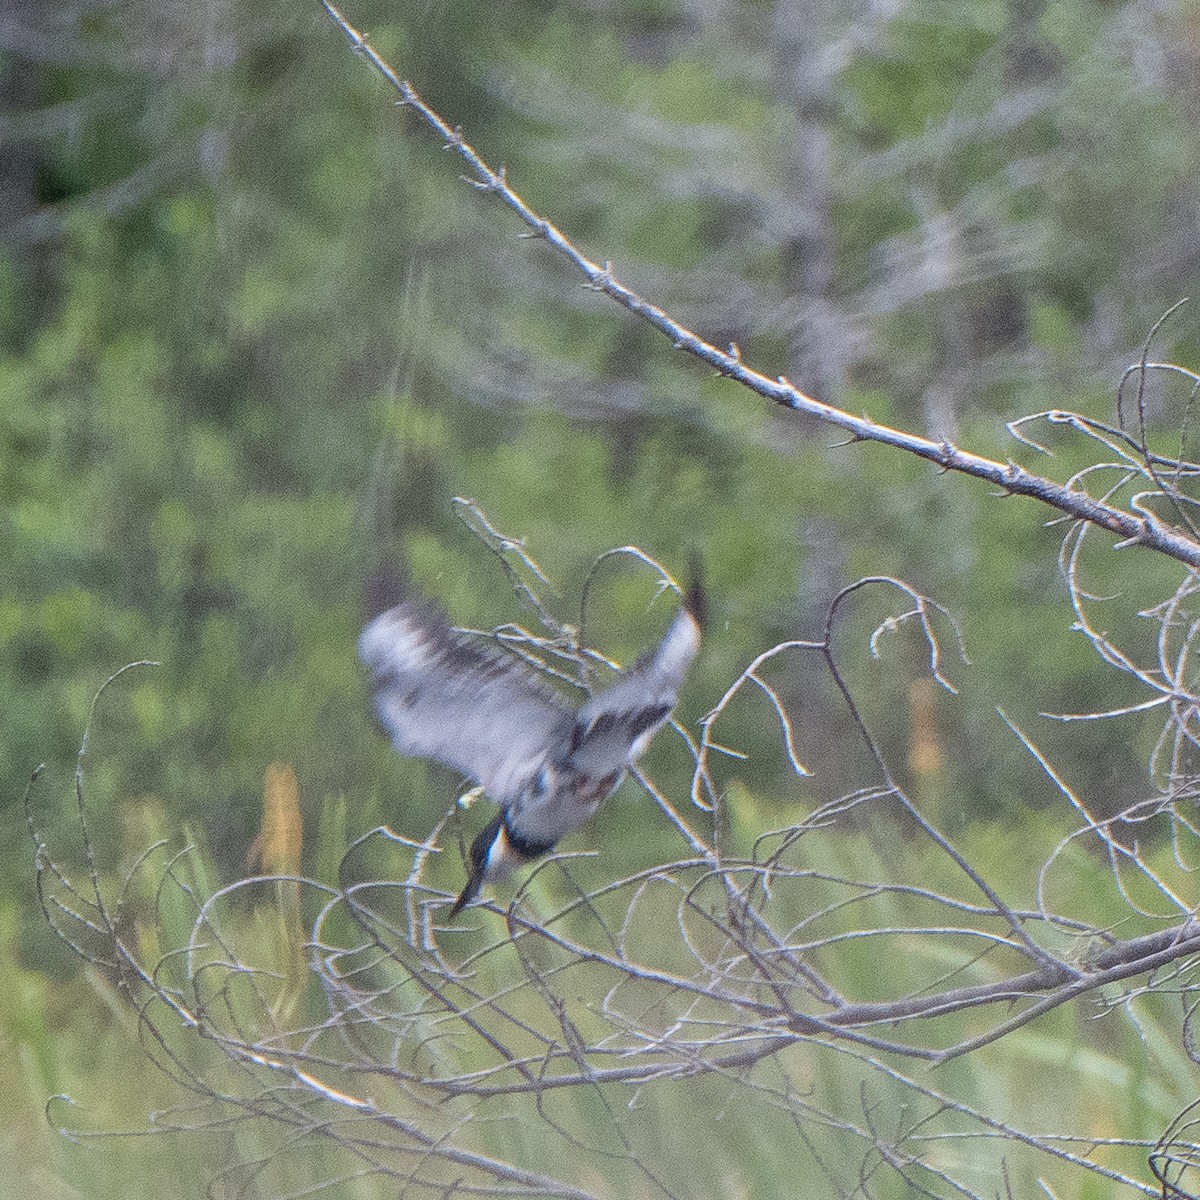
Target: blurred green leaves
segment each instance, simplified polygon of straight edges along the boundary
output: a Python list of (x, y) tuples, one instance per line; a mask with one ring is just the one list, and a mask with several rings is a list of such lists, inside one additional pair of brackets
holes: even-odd
[[(583, 577), (599, 552), (636, 542), (679, 577), (700, 557), (714, 615), (684, 706), (694, 721), (752, 656), (783, 637), (817, 637), (836, 590), (863, 574), (906, 577), (959, 615), (974, 668), (951, 667), (968, 697), (934, 702), (945, 765), (928, 792), (935, 815), (980, 854), (1029, 837), (1053, 798), (989, 706), (1035, 726), (1038, 711), (1104, 708), (1132, 697), (1071, 627), (1055, 556), (1062, 529), (1043, 529), (1041, 511), (793, 421), (706, 374), (591, 292), (487, 198), (462, 185), (455, 161), (414, 128), (314, 6), (270, 2), (240, 13), (133, 2), (78, 16), (51, 56), (8, 51), (4, 77), (19, 82), (9, 143), (31, 166), (14, 187), (14, 232), (0, 254), (0, 757), (16, 796), (35, 761), (50, 763), (40, 802), (68, 813), (75, 751), (95, 688), (124, 662), (151, 657), (163, 665), (125, 680), (99, 718), (91, 793), (104, 872), (119, 870), (156, 838), (194, 835), (205, 847), (197, 888), (244, 873), (268, 762), (294, 763), (313, 873), (328, 880), (344, 843), (381, 821), (421, 839), (452, 799), (458, 781), (429, 766), (399, 762), (372, 727), (354, 652), (361, 580), (376, 554), (399, 554), (463, 624), (527, 620), (492, 558), (452, 519), (451, 496), (470, 495), (544, 566), (559, 619), (576, 622)], [(772, 6), (654, 4), (359, 5), (347, 14), (544, 213), (702, 334), (792, 372), (817, 300), (836, 311), (845, 371), (835, 402), (1067, 478), (1094, 450), (1054, 430), (1047, 459), (1007, 439), (1002, 420), (1037, 409), (1074, 408), (1110, 420), (1116, 381), (1162, 311), (1195, 285), (1196, 142), (1187, 14), (1062, 0), (1035, 12), (1022, 5), (920, 3), (835, 16), (819, 45), (791, 45)], [(776, 730), (749, 707), (735, 740), (750, 757), (728, 770), (736, 824), (767, 827), (844, 790), (859, 744), (832, 691), (804, 659), (779, 665), (780, 686), (803, 717), (801, 755), (818, 773), (802, 783), (786, 771)], [(0, 907), (12, 953), (10, 1029), (39, 1088), (57, 1086), (50, 1028), (70, 1024), (40, 972), (52, 958), (30, 897), (29, 845), (18, 819), (0, 839)], [(911, 682), (924, 669), (910, 642), (889, 640), (881, 666), (863, 648), (889, 606), (871, 594), (839, 645), (868, 721), (898, 763), (908, 751)], [(1038, 729), (1079, 789), (1111, 806), (1142, 787), (1153, 722)], [(656, 618), (638, 576), (604, 568), (598, 648), (627, 659)], [(1175, 586), (1172, 571), (1131, 551), (1088, 564), (1100, 593), (1151, 606)], [(643, 799), (623, 794), (580, 836), (579, 849), (646, 826)], [(815, 298), (795, 282), (809, 232), (827, 230), (828, 284)], [(1187, 395), (1151, 396), (1154, 434), (1188, 426)], [(1156, 357), (1196, 348), (1187, 310), (1166, 329)], [(814, 91), (798, 102), (788, 74), (799, 63)], [(636, 851), (665, 848), (673, 835), (654, 825)], [(823, 209), (799, 185), (816, 177), (826, 188)], [(1055, 1029), (1067, 1059), (1079, 1031)]]

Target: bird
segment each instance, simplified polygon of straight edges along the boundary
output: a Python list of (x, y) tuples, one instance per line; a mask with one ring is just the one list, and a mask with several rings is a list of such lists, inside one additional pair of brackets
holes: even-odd
[[(358, 655), (370, 673), (375, 715), (401, 756), (430, 759), (454, 769), (475, 782), (499, 809), (473, 840), (467, 855), (467, 881), (448, 913), (451, 919), (478, 897), (484, 885), (504, 880), (512, 870), (548, 855), (562, 838), (578, 829), (616, 789), (672, 713), (679, 690), (700, 645), (705, 599), (698, 573), (662, 640), (606, 689), (574, 706), (524, 661), (477, 636), (456, 630), (440, 605), (414, 587), (405, 572), (390, 566), (374, 587), (377, 614), (368, 619), (358, 639)], [(382, 592), (400, 599), (386, 608), (377, 603)]]

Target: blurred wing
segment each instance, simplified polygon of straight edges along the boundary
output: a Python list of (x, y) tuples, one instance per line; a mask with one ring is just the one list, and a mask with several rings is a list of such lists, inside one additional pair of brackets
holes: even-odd
[(643, 657), (611, 688), (593, 697), (578, 711), (570, 738), (569, 765), (593, 778), (602, 778), (631, 766), (645, 750), (656, 732), (668, 719), (688, 669), (700, 646), (700, 624), (687, 606), (681, 610), (657, 648)]
[(443, 613), (432, 602), (408, 600), (384, 612), (366, 625), (357, 643), (361, 660), (371, 670), (376, 714), (401, 755), (428, 758), (458, 770), (482, 786), (497, 803), (511, 801), (570, 727), (571, 713), (560, 697), (520, 662), (452, 630)]

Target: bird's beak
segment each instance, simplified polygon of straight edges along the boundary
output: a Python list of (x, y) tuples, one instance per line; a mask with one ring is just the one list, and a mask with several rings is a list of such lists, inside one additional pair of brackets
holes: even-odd
[(483, 881), (482, 871), (478, 874), (472, 873), (463, 889), (455, 901), (448, 915), (448, 919), (454, 919), (465, 906), (478, 897)]

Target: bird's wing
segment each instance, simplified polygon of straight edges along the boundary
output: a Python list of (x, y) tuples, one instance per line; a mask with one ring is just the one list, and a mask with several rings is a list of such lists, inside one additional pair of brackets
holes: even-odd
[(591, 698), (577, 713), (570, 735), (568, 765), (593, 778), (604, 778), (631, 765), (643, 753), (655, 733), (668, 719), (687, 671), (700, 645), (700, 624), (687, 605), (680, 612), (657, 647), (642, 657), (615, 685)]
[(437, 605), (422, 599), (404, 601), (368, 622), (358, 641), (359, 656), (372, 673), (376, 715), (391, 735), (397, 752), (407, 756), (429, 758), (458, 770), (481, 785), (498, 803), (509, 803), (570, 728), (571, 709), (523, 663), (453, 630)]

